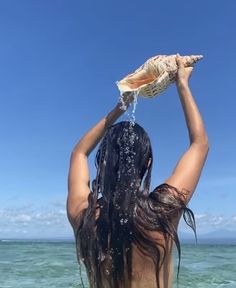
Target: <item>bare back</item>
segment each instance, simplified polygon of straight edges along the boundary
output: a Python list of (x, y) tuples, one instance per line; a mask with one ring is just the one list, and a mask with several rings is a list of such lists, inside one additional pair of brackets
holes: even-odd
[[(132, 269), (132, 283), (131, 288), (156, 288), (157, 286), (156, 281), (156, 277), (155, 266), (151, 258), (143, 254), (137, 246), (133, 245)], [(164, 243), (163, 235), (159, 232), (149, 232), (148, 233), (152, 239), (157, 239), (158, 242), (165, 246), (166, 251), (166, 256), (164, 260), (163, 264), (160, 270), (159, 278), (160, 288), (171, 288), (172, 286), (173, 271), (172, 252), (173, 242), (170, 240), (167, 248)], [(163, 253), (160, 257), (163, 258)]]
[[(152, 259), (144, 254), (141, 248), (132, 243), (132, 269), (131, 288), (157, 288), (157, 286), (155, 266)], [(166, 254), (165, 259), (164, 256), (164, 250), (160, 250), (161, 253), (160, 258), (162, 260), (164, 257), (164, 262), (160, 270), (159, 278), (160, 288), (172, 288), (173, 268), (172, 254), (173, 246), (173, 240), (170, 239), (167, 246), (162, 233), (154, 231), (145, 231), (150, 237), (150, 238), (154, 239), (158, 246), (158, 247), (162, 246), (166, 249)], [(97, 206), (96, 215), (96, 220), (99, 216), (100, 210), (99, 206)]]

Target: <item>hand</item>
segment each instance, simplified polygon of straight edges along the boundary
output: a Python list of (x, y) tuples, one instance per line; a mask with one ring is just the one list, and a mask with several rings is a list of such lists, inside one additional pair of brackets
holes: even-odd
[(192, 66), (188, 67), (185, 67), (183, 62), (179, 54), (178, 53), (176, 57), (176, 61), (178, 68), (178, 70), (176, 79), (176, 83), (177, 85), (182, 84), (188, 84), (189, 79), (191, 75), (193, 68)]
[(124, 94), (123, 92), (122, 98), (120, 95), (120, 100), (118, 105), (120, 105), (122, 110), (127, 110), (129, 105), (134, 101), (134, 92), (125, 92)]

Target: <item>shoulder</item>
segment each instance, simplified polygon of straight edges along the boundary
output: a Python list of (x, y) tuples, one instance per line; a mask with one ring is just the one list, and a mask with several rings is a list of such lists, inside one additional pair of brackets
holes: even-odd
[(149, 197), (154, 200), (159, 200), (157, 199), (165, 197), (169, 197), (173, 198), (179, 202), (183, 202), (184, 204), (186, 192), (184, 189), (180, 190), (177, 188), (171, 185), (164, 182), (160, 184), (151, 192), (150, 191)]
[(175, 187), (170, 185), (166, 183), (163, 183), (159, 185), (149, 194), (149, 198), (150, 198), (153, 205), (157, 207), (157, 211), (164, 217), (169, 219), (174, 225), (177, 228), (180, 219), (183, 213), (184, 208), (186, 207), (184, 203), (185, 203), (184, 198), (185, 200), (184, 191), (181, 191)]

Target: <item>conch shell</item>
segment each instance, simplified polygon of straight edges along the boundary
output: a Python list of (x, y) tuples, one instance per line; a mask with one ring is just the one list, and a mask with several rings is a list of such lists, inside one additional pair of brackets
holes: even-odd
[[(158, 95), (162, 92), (171, 84), (175, 82), (177, 72), (178, 68), (176, 61), (176, 55), (158, 55), (149, 59), (140, 67), (133, 73), (128, 75), (121, 80), (116, 83), (122, 96), (126, 92), (133, 92), (137, 95), (145, 97), (153, 97)], [(189, 56), (180, 56), (182, 59), (185, 67), (191, 66), (198, 61), (204, 57), (201, 55), (193, 55)]]

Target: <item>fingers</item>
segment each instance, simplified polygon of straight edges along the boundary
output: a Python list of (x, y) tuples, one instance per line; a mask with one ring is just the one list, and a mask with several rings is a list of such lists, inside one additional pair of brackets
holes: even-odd
[(124, 101), (132, 101), (134, 98), (134, 93), (131, 91), (127, 91), (123, 93), (123, 97)]
[(179, 53), (177, 53), (176, 58), (176, 62), (178, 66), (178, 68), (184, 68), (184, 64)]
[(123, 93), (122, 97), (125, 104), (131, 104), (129, 103), (133, 102), (134, 98), (134, 92), (130, 91), (127, 91)]

